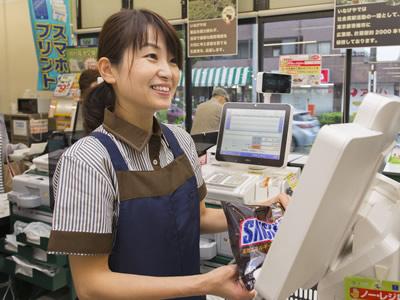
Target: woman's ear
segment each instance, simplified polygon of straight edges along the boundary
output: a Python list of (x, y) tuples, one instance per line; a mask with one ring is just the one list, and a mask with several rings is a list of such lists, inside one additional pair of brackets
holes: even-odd
[(104, 80), (106, 82), (110, 84), (113, 84), (117, 81), (113, 72), (111, 63), (108, 58), (104, 57), (101, 57), (98, 61), (98, 69), (101, 76)]

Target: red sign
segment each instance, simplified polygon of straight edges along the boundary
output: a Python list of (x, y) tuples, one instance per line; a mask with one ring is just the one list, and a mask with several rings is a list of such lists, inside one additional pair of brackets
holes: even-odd
[(324, 84), (329, 83), (330, 79), (330, 70), (326, 68), (325, 69), (321, 69), (321, 78), (320, 83)]

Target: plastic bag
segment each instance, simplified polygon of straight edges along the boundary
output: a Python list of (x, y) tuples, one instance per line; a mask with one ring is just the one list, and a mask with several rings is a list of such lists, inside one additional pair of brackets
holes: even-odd
[(222, 202), (222, 206), (228, 222), (228, 230), (230, 242), (233, 254), (239, 269), (239, 274), (245, 286), (249, 290), (254, 289), (255, 279), (253, 274), (256, 269), (262, 266), (263, 262), (272, 242), (274, 239), (280, 224), (284, 211), (280, 204), (273, 204), (270, 206), (252, 206), (231, 202)]

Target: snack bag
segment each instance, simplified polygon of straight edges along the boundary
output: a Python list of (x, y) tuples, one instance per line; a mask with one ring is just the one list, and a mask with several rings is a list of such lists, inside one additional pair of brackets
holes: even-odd
[(238, 203), (228, 202), (222, 202), (222, 207), (227, 218), (229, 238), (233, 254), (239, 269), (239, 274), (245, 285), (248, 290), (254, 289), (255, 281), (253, 273), (257, 268), (261, 267), (272, 242), (274, 239), (283, 215), (284, 211), (280, 204), (273, 204), (270, 206), (252, 206)]

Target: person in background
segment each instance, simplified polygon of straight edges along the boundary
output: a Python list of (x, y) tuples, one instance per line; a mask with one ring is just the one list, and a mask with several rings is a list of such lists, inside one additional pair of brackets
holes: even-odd
[(81, 99), (84, 99), (90, 89), (97, 85), (97, 80), (100, 76), (99, 70), (95, 69), (87, 69), (83, 71), (82, 72), (79, 78), (79, 86), (81, 93)]
[(1, 163), (5, 162), (8, 154), (13, 152), (12, 149), (8, 149), (10, 148), (9, 145), (8, 137), (5, 124), (3, 115), (0, 114), (0, 139)]
[(28, 148), (25, 144), (20, 143), (16, 144), (11, 144), (9, 140), (5, 123), (3, 114), (0, 114), (0, 138), (1, 144), (0, 142), (1, 148), (1, 155), (2, 163), (6, 162), (7, 160), (8, 155), (13, 154), (14, 151), (17, 150)]
[(220, 122), (222, 110), (224, 104), (229, 101), (229, 95), (224, 88), (217, 87), (213, 89), (212, 96), (208, 101), (202, 103), (197, 107), (191, 131), (191, 135), (196, 134), (213, 131), (218, 131), (219, 129)]
[(79, 78), (79, 86), (81, 93), (78, 110), (77, 122), (79, 123), (74, 127), (79, 129), (83, 128), (85, 134), (89, 134), (94, 128), (92, 130), (88, 130), (85, 125), (83, 114), (84, 107), (83, 103), (85, 99), (89, 94), (92, 89), (102, 80), (101, 76), (97, 68), (93, 69), (87, 69), (82, 72)]

